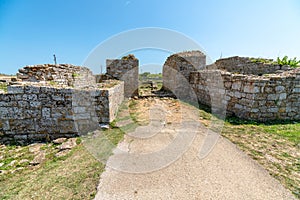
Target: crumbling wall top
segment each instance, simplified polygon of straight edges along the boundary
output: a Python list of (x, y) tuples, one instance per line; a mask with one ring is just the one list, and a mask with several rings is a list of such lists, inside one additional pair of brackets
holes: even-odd
[[(223, 70), (234, 73), (238, 73), (242, 74), (251, 75), (251, 74), (260, 76), (264, 74), (279, 74), (285, 71), (288, 71), (294, 69), (289, 66), (281, 66), (277, 64), (271, 59), (263, 59), (261, 58), (257, 59), (253, 58), (245, 57), (234, 56), (234, 57), (225, 58), (217, 60), (214, 64), (207, 67), (209, 69), (218, 69)], [(261, 61), (259, 60), (263, 61), (265, 62), (259, 62)]]
[(57, 84), (61, 85), (74, 86), (87, 85), (96, 83), (95, 78), (92, 73), (88, 68), (79, 66), (75, 66), (70, 64), (43, 64), (41, 65), (25, 66), (24, 68), (20, 69), (18, 74), (17, 72), (17, 78), (24, 82), (33, 82), (50, 81)]

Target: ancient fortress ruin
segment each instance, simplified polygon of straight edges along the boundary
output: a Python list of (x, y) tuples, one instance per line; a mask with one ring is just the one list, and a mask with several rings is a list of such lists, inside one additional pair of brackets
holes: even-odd
[[(138, 71), (139, 61), (131, 55), (119, 59), (107, 60), (107, 71), (105, 75), (93, 75), (89, 68), (64, 64), (57, 65), (47, 64), (43, 65), (27, 66), (19, 70), (17, 82), (12, 82), (8, 87), (8, 92), (0, 94), (0, 141), (7, 142), (14, 140), (23, 140), (27, 141), (38, 140), (50, 140), (61, 137), (71, 137), (81, 135), (98, 128), (100, 123), (111, 123), (115, 118), (119, 107), (125, 98), (129, 98), (133, 96), (138, 96)], [(206, 65), (206, 56), (198, 50), (174, 54), (167, 58), (163, 68), (163, 88), (172, 92), (177, 96), (183, 96), (185, 101), (194, 94), (199, 102), (212, 108), (225, 110), (227, 115), (234, 115), (240, 118), (259, 121), (274, 120), (300, 120), (300, 68), (295, 69), (285, 66), (255, 62), (248, 58), (234, 57), (217, 60), (213, 65)]]
[[(217, 60), (213, 65), (205, 65), (205, 56), (197, 51), (195, 52), (185, 52), (172, 55), (167, 60), (164, 66), (163, 76), (164, 86), (172, 91), (188, 91), (188, 88), (179, 88), (183, 78), (177, 75), (182, 74), (188, 81), (188, 87), (192, 88), (200, 103), (217, 109), (222, 108), (226, 111), (226, 115), (234, 115), (240, 118), (258, 121), (277, 120), (300, 120), (300, 68), (293, 69), (288, 66), (281, 66), (274, 64), (269, 64), (254, 62), (249, 58), (233, 57)], [(181, 72), (176, 75), (176, 71)]]

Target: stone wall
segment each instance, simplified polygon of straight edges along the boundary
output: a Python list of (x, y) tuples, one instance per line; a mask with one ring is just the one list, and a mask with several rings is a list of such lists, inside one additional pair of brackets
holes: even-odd
[(15, 139), (16, 140), (30, 141), (35, 140), (49, 140), (61, 137), (70, 137), (79, 135), (98, 128), (100, 123), (107, 123), (112, 121), (115, 117), (119, 106), (122, 102), (124, 98), (124, 83), (117, 81), (110, 88), (104, 87), (94, 87), (83, 89), (68, 88), (31, 85), (25, 85), (9, 86), (7, 94), (0, 94), (0, 140), (3, 142)]
[(83, 87), (95, 84), (96, 80), (92, 73), (88, 68), (84, 67), (76, 66), (68, 64), (61, 64), (57, 65), (51, 64), (44, 64), (42, 65), (26, 66), (20, 70), (19, 68), (19, 73), (17, 73), (17, 78), (27, 82), (31, 82), (50, 81), (59, 85), (71, 86), (76, 87)]
[(138, 90), (139, 70), (138, 65), (139, 67), (139, 61), (134, 56), (130, 55), (126, 57), (124, 57), (121, 59), (107, 59), (106, 62), (106, 75), (110, 78), (125, 81), (124, 90), (125, 97), (129, 97), (138, 96)]
[(272, 63), (270, 59), (269, 64), (260, 62), (253, 62), (253, 59), (238, 56), (217, 60), (214, 64), (205, 66), (205, 55), (198, 51), (192, 51), (172, 55), (166, 60), (163, 70), (163, 84), (165, 89), (170, 90), (177, 96), (178, 94), (185, 99), (192, 96), (191, 88), (198, 98), (198, 102), (211, 107), (216, 115), (220, 111), (226, 111), (228, 115), (234, 115), (240, 118), (261, 121), (280, 119), (287, 120), (300, 120), (300, 82), (300, 69), (294, 69), (287, 66), (280, 66)]
[(106, 81), (101, 83), (101, 91), (106, 91), (102, 94), (97, 96), (96, 101), (96, 109), (99, 122), (102, 122), (107, 123), (111, 122), (116, 118), (118, 109), (121, 104), (124, 100), (124, 81), (108, 80)]
[(259, 75), (277, 73), (281, 73), (284, 71), (290, 70), (292, 69), (288, 66), (283, 66), (272, 64), (263, 63), (255, 62), (251, 61), (251, 59), (247, 57), (242, 57), (234, 56), (236, 57), (231, 57), (217, 60), (214, 65), (210, 65), (209, 68), (213, 69), (217, 69), (224, 70), (229, 72), (242, 74), (255, 75)]
[(169, 87), (173, 85), (174, 77), (174, 76), (169, 72), (174, 70), (181, 73), (187, 80), (189, 80), (189, 76), (192, 71), (196, 71), (202, 69), (206, 66), (206, 57), (202, 52), (198, 51), (189, 51), (187, 52), (183, 52), (174, 54), (168, 57), (163, 67), (163, 80), (165, 87)]
[[(217, 107), (220, 105), (227, 106), (227, 114), (231, 115), (235, 115), (240, 118), (260, 121), (275, 120), (300, 120), (300, 69), (295, 69), (290, 71), (279, 74), (260, 76), (237, 74), (235, 74), (219, 70), (205, 70), (191, 73), (191, 85), (196, 93), (200, 102), (203, 104), (213, 107)], [(221, 87), (216, 87), (213, 83), (217, 82), (222, 81)], [(213, 103), (217, 104), (212, 106), (212, 99), (214, 95), (218, 96)], [(222, 78), (214, 76), (219, 73)]]
[[(38, 65), (25, 67), (19, 71), (18, 77), (22, 82), (14, 82), (15, 85), (8, 86), (8, 92), (0, 95), (0, 141), (21, 140), (29, 141), (36, 140), (49, 140), (61, 137), (71, 137), (87, 133), (98, 128), (100, 123), (108, 123), (115, 119), (118, 109), (125, 97), (138, 96), (138, 61), (134, 56), (130, 55), (119, 59), (107, 60), (107, 73), (96, 78), (89, 69), (71, 65)], [(206, 56), (199, 51), (192, 51), (171, 55), (166, 61), (163, 68), (163, 80), (164, 88), (173, 92), (177, 98), (191, 102), (198, 101), (217, 110), (226, 110), (228, 115), (234, 115), (241, 118), (260, 121), (273, 120), (300, 120), (300, 68), (292, 69), (287, 66), (282, 66), (259, 63), (254, 63), (248, 58), (235, 57), (217, 60), (215, 64), (206, 66)]]
[[(188, 84), (191, 72), (196, 71), (202, 69), (206, 66), (206, 57), (202, 52), (198, 51), (189, 51), (187, 52), (183, 52), (174, 54), (168, 57), (163, 67), (163, 88), (166, 90), (172, 91), (175, 95), (183, 97), (184, 93), (189, 90), (189, 84)], [(186, 99), (191, 94), (186, 94), (186, 97), (184, 97)]]

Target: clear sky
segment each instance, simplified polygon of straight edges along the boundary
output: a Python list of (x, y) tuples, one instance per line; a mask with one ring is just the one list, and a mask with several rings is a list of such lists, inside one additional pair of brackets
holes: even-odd
[[(0, 0), (0, 73), (15, 74), (19, 68), (28, 65), (47, 63), (53, 63), (53, 56), (55, 52), (59, 63), (68, 63), (81, 65), (93, 49), (103, 41), (121, 32), (137, 28), (150, 27), (159, 27), (177, 31), (195, 40), (206, 52), (209, 57), (213, 60), (234, 55), (245, 56), (274, 58), (286, 55), (300, 58), (300, 0), (294, 0), (176, 0), (69, 0)], [(168, 55), (166, 52), (155, 52), (147, 51), (142, 53), (137, 52), (137, 56), (140, 60), (141, 65), (149, 67), (149, 63), (162, 65)], [(162, 69), (145, 69), (144, 71), (157, 72)]]

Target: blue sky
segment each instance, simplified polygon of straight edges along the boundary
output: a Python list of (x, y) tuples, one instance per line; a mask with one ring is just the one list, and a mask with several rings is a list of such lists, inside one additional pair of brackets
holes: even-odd
[[(203, 0), (178, 1), (172, 0), (101, 0), (43, 0), (0, 0), (0, 72), (14, 75), (21, 66), (53, 62), (53, 56), (55, 52), (59, 63), (67, 63), (82, 65), (89, 54), (95, 47), (116, 34), (133, 29), (147, 27), (160, 27), (180, 32), (198, 43), (212, 60), (218, 59), (221, 55), (225, 57), (237, 55), (243, 56), (264, 57), (274, 58), (286, 55), (300, 58), (300, 1), (296, 0)], [(162, 69), (157, 66), (162, 65), (168, 55), (166, 51), (148, 50), (141, 52), (135, 52), (140, 61), (141, 66), (145, 66), (144, 71), (158, 72)], [(155, 69), (149, 67), (152, 62)]]

